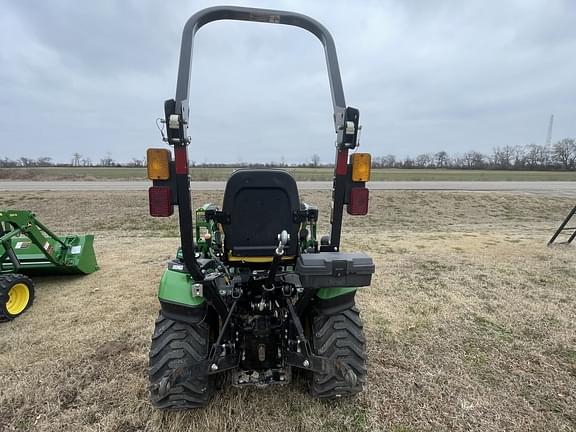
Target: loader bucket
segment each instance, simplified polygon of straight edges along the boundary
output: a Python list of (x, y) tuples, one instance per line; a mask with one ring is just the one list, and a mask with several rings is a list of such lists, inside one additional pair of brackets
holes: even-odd
[[(67, 247), (64, 247), (54, 239), (48, 237), (44, 248), (51, 248), (55, 256), (57, 256), (59, 264), (49, 261), (43, 251), (27, 237), (12, 238), (12, 247), (20, 263), (20, 267), (17, 272), (32, 275), (55, 275), (78, 274), (89, 274), (94, 272), (99, 269), (97, 263), (93, 245), (94, 239), (94, 235), (68, 235), (70, 236), (58, 237)], [(4, 266), (9, 268), (9, 263)]]

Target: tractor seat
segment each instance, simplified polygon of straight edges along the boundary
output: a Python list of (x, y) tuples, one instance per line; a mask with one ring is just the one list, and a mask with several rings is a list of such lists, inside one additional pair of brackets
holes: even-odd
[(298, 253), (298, 236), (299, 224), (294, 216), (300, 207), (299, 195), (295, 179), (287, 172), (280, 169), (239, 169), (230, 176), (226, 185), (222, 212), (226, 215), (227, 221), (223, 225), (225, 254), (229, 262), (261, 263), (271, 262), (278, 244), (278, 234), (285, 230), (290, 234), (290, 241), (285, 249), (284, 260), (294, 259)]

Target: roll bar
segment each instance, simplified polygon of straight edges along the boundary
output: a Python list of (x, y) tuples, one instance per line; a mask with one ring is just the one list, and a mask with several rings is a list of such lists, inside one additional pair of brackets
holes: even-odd
[(188, 134), (190, 75), (194, 36), (201, 27), (211, 22), (221, 20), (237, 20), (296, 26), (311, 32), (321, 41), (324, 47), (329, 77), (334, 113), (334, 123), (337, 136), (336, 143), (336, 159), (334, 173), (330, 237), (319, 246), (322, 251), (339, 251), (343, 212), (349, 186), (348, 151), (356, 147), (359, 127), (359, 110), (346, 106), (334, 41), (327, 29), (314, 19), (298, 13), (282, 11), (231, 6), (218, 6), (201, 10), (190, 17), (186, 23), (183, 31), (175, 99), (165, 101), (166, 141), (174, 147), (176, 180), (175, 178), (176, 193), (173, 199), (178, 205), (182, 251), (185, 264), (196, 281), (204, 280), (204, 276), (194, 255), (192, 215), (188, 166), (188, 145), (190, 141)]
[(316, 36), (322, 43), (324, 47), (329, 77), (334, 114), (334, 118), (336, 133), (341, 132), (344, 124), (344, 114), (346, 106), (342, 83), (334, 40), (328, 30), (317, 21), (305, 15), (297, 13), (284, 11), (230, 6), (217, 6), (204, 9), (191, 16), (186, 23), (183, 31), (176, 91), (176, 108), (188, 119), (189, 103), (190, 72), (193, 55), (193, 43), (196, 32), (205, 25), (211, 22), (222, 20), (235, 20), (288, 25), (303, 28)]

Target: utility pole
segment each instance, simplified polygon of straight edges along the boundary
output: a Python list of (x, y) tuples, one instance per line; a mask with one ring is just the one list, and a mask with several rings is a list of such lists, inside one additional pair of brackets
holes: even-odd
[(546, 140), (546, 146), (550, 149), (552, 142), (552, 135), (554, 119), (554, 115), (553, 113), (550, 117), (547, 133)]
[(545, 150), (546, 154), (545, 158), (546, 162), (544, 163), (548, 166), (551, 163), (552, 159), (552, 137), (554, 118), (554, 114), (551, 114), (548, 127), (546, 138)]

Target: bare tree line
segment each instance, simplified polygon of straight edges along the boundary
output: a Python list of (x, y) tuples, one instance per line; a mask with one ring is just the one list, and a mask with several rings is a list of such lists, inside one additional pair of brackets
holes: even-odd
[(69, 163), (58, 163), (53, 161), (52, 157), (40, 157), (36, 159), (32, 158), (23, 157), (13, 160), (6, 157), (0, 159), (0, 168), (22, 168), (45, 167), (57, 166), (64, 167), (143, 167), (147, 164), (145, 159), (133, 158), (130, 162), (126, 163), (116, 162), (109, 151), (105, 156), (95, 163), (94, 163), (90, 157), (82, 155), (79, 153), (74, 153)]
[[(383, 156), (373, 157), (372, 166), (376, 168), (431, 169), (479, 169), (552, 170), (556, 169), (571, 170), (576, 169), (576, 138), (565, 138), (550, 146), (533, 144), (522, 146), (506, 146), (494, 148), (490, 154), (486, 154), (473, 150), (460, 154), (450, 154), (445, 151), (421, 154), (414, 157), (408, 156), (401, 158), (391, 154)], [(21, 167), (25, 168), (57, 166), (90, 167), (96, 166), (105, 167), (143, 167), (147, 164), (145, 158), (132, 158), (131, 162), (121, 163), (114, 160), (109, 152), (94, 164), (91, 158), (78, 153), (74, 153), (69, 163), (54, 163), (51, 157), (40, 157), (36, 159), (24, 157), (13, 160), (5, 157), (0, 159), (0, 168)], [(207, 167), (249, 166), (254, 167), (288, 167), (283, 157), (280, 162), (257, 163), (200, 163), (190, 162), (190, 166)], [(308, 162), (289, 164), (293, 167), (329, 167), (333, 164), (321, 164), (319, 154), (313, 154)]]
[(521, 170), (540, 169), (544, 170), (555, 169), (571, 170), (576, 168), (576, 140), (572, 138), (566, 138), (549, 147), (544, 145), (531, 144), (524, 146), (509, 146), (497, 147), (489, 154), (482, 153), (474, 150), (461, 154), (451, 155), (445, 151), (421, 154), (415, 157), (398, 158), (394, 155), (390, 155), (375, 157), (372, 164), (374, 168), (441, 168), (464, 169), (514, 169)]

